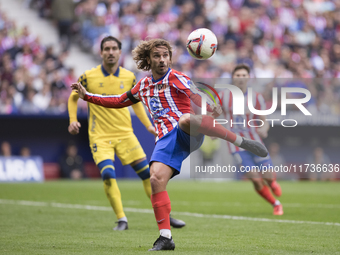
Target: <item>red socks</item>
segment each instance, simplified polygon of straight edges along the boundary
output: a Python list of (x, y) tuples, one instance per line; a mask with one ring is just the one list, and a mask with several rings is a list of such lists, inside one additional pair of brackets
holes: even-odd
[(274, 204), (276, 200), (272, 194), (268, 186), (264, 185), (263, 184), (263, 188), (260, 190), (256, 190), (259, 195), (261, 196), (271, 204), (273, 205)]
[(169, 197), (167, 191), (163, 191), (158, 193), (154, 194), (151, 195), (151, 200), (156, 220), (157, 221), (159, 230), (164, 229), (170, 229), (170, 219), (171, 205)]
[(214, 124), (214, 118), (210, 116), (206, 115), (202, 115), (202, 122), (200, 126), (197, 131), (205, 135), (216, 137), (226, 140), (232, 143), (236, 142), (236, 134), (223, 127), (221, 124), (215, 123), (215, 127)]

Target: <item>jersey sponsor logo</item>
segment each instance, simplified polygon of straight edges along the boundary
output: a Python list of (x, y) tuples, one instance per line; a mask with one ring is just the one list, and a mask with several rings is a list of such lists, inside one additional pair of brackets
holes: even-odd
[(165, 109), (164, 109), (156, 113), (155, 114), (157, 118), (162, 116), (168, 113), (170, 110), (171, 109), (167, 108)]
[(152, 97), (150, 100), (149, 106), (154, 118), (156, 119), (161, 116), (162, 116), (170, 111), (170, 110), (171, 109), (167, 108), (160, 110), (162, 107), (160, 100), (158, 97)]
[(103, 87), (103, 83), (99, 83), (100, 86), (98, 87)]
[(136, 145), (136, 146), (130, 149), (128, 149), (127, 148), (126, 153), (129, 153), (138, 149), (141, 148), (141, 145)]
[(154, 113), (154, 112), (158, 112), (156, 111), (160, 108), (161, 104), (159, 98), (155, 97), (153, 97), (150, 99), (150, 103), (149, 103), (151, 111)]

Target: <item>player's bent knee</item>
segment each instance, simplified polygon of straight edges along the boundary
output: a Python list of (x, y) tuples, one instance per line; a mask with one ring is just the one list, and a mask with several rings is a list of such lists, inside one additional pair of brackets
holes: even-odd
[(139, 176), (141, 180), (145, 180), (150, 178), (150, 172), (145, 170), (146, 171), (144, 171), (140, 173), (138, 173), (138, 177)]
[(142, 180), (145, 180), (150, 178), (150, 171), (148, 161), (147, 162), (146, 158), (144, 158), (141, 160), (136, 164), (132, 165), (132, 166), (134, 170)]
[(112, 169), (105, 169), (102, 173), (101, 175), (103, 180), (111, 179), (115, 179), (116, 178), (115, 171)]
[(150, 176), (150, 180), (151, 186), (158, 186), (161, 182), (159, 178), (155, 174)]
[(155, 174), (154, 174), (150, 176), (150, 182), (153, 192), (154, 190), (165, 189), (167, 183), (164, 178), (159, 175)]
[(115, 169), (112, 160), (104, 160), (98, 164), (98, 168), (100, 169), (100, 172), (103, 180), (111, 179), (115, 179), (116, 178)]
[(180, 127), (186, 127), (190, 128), (190, 114), (185, 114), (181, 116), (179, 120), (179, 123)]

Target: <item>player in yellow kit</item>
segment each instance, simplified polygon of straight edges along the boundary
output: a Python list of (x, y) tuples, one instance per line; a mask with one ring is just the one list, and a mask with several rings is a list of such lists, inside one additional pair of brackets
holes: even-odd
[[(149, 165), (144, 152), (132, 129), (131, 118), (128, 108), (116, 109), (102, 107), (94, 104), (88, 104), (88, 129), (90, 146), (93, 158), (99, 169), (104, 183), (104, 189), (108, 199), (118, 219), (118, 224), (113, 230), (123, 230), (128, 229), (127, 218), (123, 210), (121, 195), (116, 180), (115, 170), (113, 161), (115, 152), (124, 166), (130, 164), (135, 171), (143, 181), (144, 189), (149, 199), (151, 194)], [(118, 95), (130, 90), (135, 85), (136, 81), (135, 75), (131, 71), (119, 66), (118, 62), (121, 54), (121, 42), (112, 36), (108, 36), (103, 39), (101, 43), (101, 56), (103, 61), (101, 65), (85, 72), (78, 80), (89, 92), (97, 94), (108, 95)], [(72, 91), (68, 101), (68, 107), (70, 122), (68, 129), (69, 132), (74, 135), (79, 133), (80, 124), (77, 119), (77, 102), (79, 98), (78, 94)], [(142, 103), (132, 105), (132, 107), (137, 116), (151, 134), (157, 135), (144, 109)], [(176, 228), (186, 226), (183, 221), (171, 218), (172, 226)]]

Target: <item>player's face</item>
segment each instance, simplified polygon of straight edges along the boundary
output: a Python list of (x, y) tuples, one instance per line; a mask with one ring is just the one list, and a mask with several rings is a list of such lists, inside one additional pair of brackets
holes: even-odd
[(234, 73), (232, 78), (233, 80), (233, 85), (235, 85), (242, 89), (247, 87), (247, 83), (250, 77), (246, 69), (239, 69)]
[(101, 52), (101, 56), (105, 65), (115, 65), (118, 61), (120, 57), (121, 53), (121, 49), (120, 51), (116, 41), (106, 41), (103, 45), (103, 49)]
[(151, 68), (152, 72), (162, 76), (167, 73), (169, 66), (170, 68), (171, 61), (169, 51), (167, 47), (163, 46), (158, 46), (160, 47), (155, 47), (155, 48), (151, 50), (150, 56), (150, 60)]

